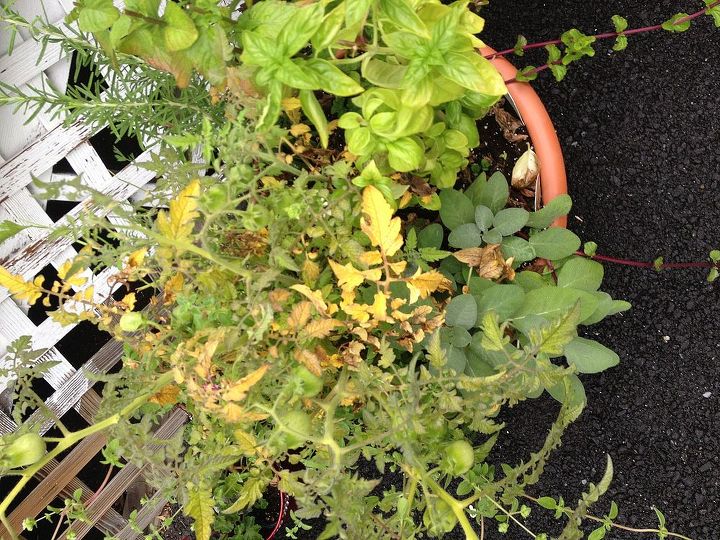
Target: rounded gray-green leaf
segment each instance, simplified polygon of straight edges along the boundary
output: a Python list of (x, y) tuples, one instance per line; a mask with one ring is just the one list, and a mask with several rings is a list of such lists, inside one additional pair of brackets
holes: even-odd
[(580, 238), (569, 230), (562, 228), (551, 228), (537, 233), (530, 237), (529, 241), (538, 256), (550, 260), (557, 260), (571, 255), (577, 251), (581, 244)]
[(465, 224), (459, 226), (451, 232), (448, 238), (448, 241), (451, 246), (461, 249), (476, 247), (478, 247), (482, 244), (483, 236), (477, 226), (473, 223)]
[(492, 229), (484, 234), (482, 237), (483, 241), (488, 244), (500, 244), (502, 241), (502, 234), (496, 229)]
[(502, 210), (496, 214), (493, 223), (494, 228), (501, 234), (504, 236), (509, 236), (521, 230), (526, 224), (529, 218), (529, 212), (521, 208), (508, 208)]
[(487, 207), (483, 205), (480, 205), (475, 208), (475, 222), (477, 226), (480, 230), (484, 232), (488, 230), (492, 225), (494, 216), (492, 211)]
[(565, 346), (564, 353), (569, 363), (575, 365), (579, 373), (597, 373), (619, 364), (619, 357), (615, 352), (595, 341), (579, 337), (577, 337)]
[(597, 291), (600, 287), (604, 276), (604, 269), (601, 263), (580, 257), (576, 257), (571, 259), (562, 266), (558, 272), (558, 287), (571, 287), (591, 292)]
[(458, 326), (470, 330), (475, 324), (477, 316), (477, 306), (474, 296), (467, 294), (463, 294), (453, 298), (446, 309), (446, 324), (449, 326)]
[(439, 195), (441, 203), (440, 216), (443, 223), (448, 229), (453, 230), (463, 224), (474, 223), (475, 219), (475, 206), (465, 194), (453, 189), (447, 189), (441, 191)]

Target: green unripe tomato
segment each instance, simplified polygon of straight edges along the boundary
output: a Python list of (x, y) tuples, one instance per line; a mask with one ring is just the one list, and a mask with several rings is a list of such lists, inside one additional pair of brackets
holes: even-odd
[(303, 411), (299, 410), (293, 410), (286, 414), (282, 419), (284, 425), (293, 430), (293, 432), (283, 430), (282, 437), (287, 448), (292, 449), (297, 448), (303, 445), (307, 439), (300, 434), (310, 435), (311, 427), (311, 420), (309, 415)]
[(457, 518), (448, 504), (441, 500), (437, 500), (432, 505), (428, 504), (423, 515), (423, 522), (431, 536), (440, 537), (447, 533), (451, 532), (455, 527), (457, 523)]
[(31, 465), (40, 460), (46, 454), (46, 445), (44, 440), (36, 433), (27, 433), (22, 435), (6, 446), (0, 446), (0, 464), (10, 468), (16, 468)]
[(294, 389), (295, 393), (307, 398), (313, 397), (320, 393), (324, 385), (322, 378), (312, 373), (305, 366), (299, 365), (293, 371), (293, 376), (291, 380), (294, 384)]
[(474, 451), (472, 446), (468, 441), (461, 439), (452, 442), (445, 447), (445, 454), (441, 463), (441, 469), (448, 474), (455, 476), (461, 475), (465, 473), (473, 466), (474, 460)]

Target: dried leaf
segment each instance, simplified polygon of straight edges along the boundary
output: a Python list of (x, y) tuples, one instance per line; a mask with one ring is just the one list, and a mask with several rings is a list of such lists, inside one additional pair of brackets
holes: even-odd
[(535, 185), (539, 172), (539, 166), (535, 152), (528, 146), (528, 149), (523, 153), (515, 164), (512, 172), (511, 185), (517, 189), (523, 189), (532, 187)]
[(393, 216), (393, 210), (380, 191), (372, 186), (366, 186), (363, 191), (361, 229), (369, 238), (373, 246), (379, 247), (387, 257), (394, 255), (403, 246), (403, 240), (400, 233), (401, 227), (401, 219)]
[(251, 387), (261, 380), (269, 368), (269, 364), (265, 364), (233, 384), (223, 392), (223, 399), (227, 401), (240, 401), (244, 399)]
[(181, 191), (177, 197), (169, 203), (169, 212), (161, 211), (159, 212), (156, 220), (159, 232), (164, 235), (167, 239), (174, 240), (183, 240), (187, 238), (192, 231), (195, 219), (199, 216), (197, 209), (197, 202), (200, 191), (200, 182), (196, 179)]
[(484, 247), (467, 248), (453, 253), (454, 257), (461, 262), (465, 263), (474, 268), (477, 275), (484, 278), (494, 280), (504, 278), (514, 280), (515, 273), (511, 266), (513, 258), (505, 260), (502, 255), (500, 244), (492, 244)]
[(297, 332), (305, 326), (311, 315), (312, 302), (307, 301), (303, 301), (294, 305), (288, 318), (288, 323), (292, 329)]
[(342, 322), (334, 319), (323, 319), (311, 321), (305, 328), (304, 333), (310, 338), (314, 338), (321, 339), (327, 337), (333, 330), (339, 326), (343, 326)]
[(182, 290), (184, 283), (184, 277), (182, 273), (177, 273), (167, 280), (163, 289), (163, 299), (165, 304), (169, 304), (174, 302), (177, 294)]
[(298, 362), (306, 367), (309, 371), (318, 376), (322, 375), (322, 368), (321, 370), (320, 360), (316, 354), (310, 351), (303, 349), (295, 349), (293, 354), (295, 358)]

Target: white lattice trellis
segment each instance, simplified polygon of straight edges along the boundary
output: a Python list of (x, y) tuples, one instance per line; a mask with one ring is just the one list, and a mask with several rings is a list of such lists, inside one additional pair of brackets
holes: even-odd
[[(20, 224), (52, 225), (53, 221), (46, 212), (47, 204), (32, 187), (33, 176), (48, 182), (62, 183), (64, 177), (52, 175), (52, 167), (64, 158), (87, 185), (119, 201), (126, 200), (153, 180), (154, 174), (137, 165), (150, 157), (148, 151), (114, 175), (109, 171), (89, 140), (97, 131), (80, 121), (68, 126), (42, 113), (26, 125), (22, 111), (14, 115), (9, 106), (0, 109), (0, 221), (7, 220)], [(122, 348), (118, 343), (110, 342), (84, 364), (81, 369), (75, 369), (55, 346), (73, 327), (61, 326), (48, 318), (36, 326), (27, 315), (27, 308), (10, 297), (7, 290), (0, 288), (0, 366), (7, 367), (6, 347), (19, 336), (30, 335), (34, 348), (48, 349), (39, 361), (58, 362), (43, 378), (54, 390), (45, 403), (58, 418), (74, 408), (88, 423), (92, 423), (99, 401), (88, 375), (107, 371), (119, 360)], [(43, 471), (44, 480), (10, 515), (11, 522), (17, 530), (25, 517), (34, 517), (59, 494), (65, 496), (82, 487), (85, 499), (92, 499), (87, 509), (99, 530), (123, 539), (139, 538), (124, 518), (110, 507), (140, 474), (139, 470), (127, 465), (97, 496), (75, 476), (104, 445), (104, 437), (98, 436), (85, 440), (60, 463), (52, 462)], [(16, 37), (13, 53), (0, 57), (0, 79), (6, 84), (37, 86), (48, 79), (57, 88), (65, 88), (71, 61), (56, 44), (44, 48), (23, 31)], [(56, 268), (76, 253), (69, 238), (51, 239), (47, 228), (31, 227), (0, 245), (0, 263), (12, 272), (31, 279), (49, 265)], [(62, 28), (64, 16), (73, 8), (73, 0), (17, 0), (12, 6), (29, 20), (39, 15)], [(88, 277), (95, 287), (95, 300), (101, 302), (112, 293), (108, 280), (111, 269)], [(144, 527), (152, 521), (166, 502), (156, 495), (138, 516), (138, 525)], [(89, 200), (83, 200), (56, 223), (61, 224), (84, 212), (103, 215), (103, 208), (94, 207)], [(0, 434), (14, 431), (18, 427), (9, 415), (7, 399), (0, 399)], [(159, 429), (165, 437), (179, 429), (185, 419), (184, 413), (175, 410)], [(46, 432), (54, 424), (36, 411), (28, 421), (33, 423), (42, 422), (41, 431)], [(0, 50), (6, 51), (10, 35), (7, 29), (0, 28)], [(92, 527), (82, 525), (74, 529), (79, 539), (85, 536)], [(0, 379), (0, 396), (6, 395), (11, 379)]]

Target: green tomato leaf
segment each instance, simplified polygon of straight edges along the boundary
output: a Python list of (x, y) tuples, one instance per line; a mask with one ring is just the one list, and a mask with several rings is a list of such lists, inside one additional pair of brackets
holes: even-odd
[(79, 11), (79, 29), (85, 32), (100, 32), (111, 27), (116, 20), (120, 17), (120, 13), (118, 9), (114, 7), (112, 0), (85, 0), (82, 7)]
[(571, 287), (591, 292), (598, 290), (601, 286), (604, 274), (604, 268), (600, 263), (581, 257), (574, 257), (564, 264), (557, 274), (558, 280), (558, 287)]
[(495, 216), (493, 223), (494, 228), (503, 236), (509, 236), (521, 230), (526, 224), (529, 218), (529, 212), (521, 208), (508, 208), (499, 211)]
[(448, 229), (453, 230), (463, 224), (474, 223), (475, 219), (475, 206), (467, 196), (461, 192), (453, 189), (447, 189), (441, 191), (439, 195), (441, 202), (440, 216), (443, 223)]
[(192, 19), (186, 10), (179, 5), (169, 1), (166, 5), (162, 20), (166, 23), (163, 29), (163, 33), (166, 47), (168, 51), (177, 51), (184, 50), (192, 46), (198, 38), (198, 31)]
[(565, 348), (577, 335), (577, 326), (580, 313), (579, 305), (577, 302), (570, 310), (559, 317), (538, 327), (532, 329), (529, 333), (530, 342), (536, 351), (547, 354), (550, 358), (562, 355)]
[(448, 237), (448, 243), (453, 247), (463, 249), (475, 247), (479, 247), (482, 243), (483, 239), (483, 235), (474, 223), (467, 223), (458, 226), (452, 230)]
[(436, 262), (442, 260), (451, 255), (451, 252), (431, 247), (424, 248), (419, 248), (418, 251), (422, 259), (427, 262)]
[(619, 364), (619, 357), (615, 352), (595, 341), (579, 337), (576, 337), (565, 346), (564, 353), (569, 363), (576, 366), (579, 373), (597, 373)]
[(422, 146), (410, 137), (403, 137), (394, 141), (386, 143), (388, 154), (388, 161), (391, 167), (397, 171), (402, 172), (408, 172), (419, 168), (422, 163), (424, 152)]
[(477, 317), (477, 305), (474, 297), (469, 294), (462, 294), (453, 298), (448, 305), (446, 309), (446, 317), (445, 321), (448, 326), (458, 326), (468, 330), (475, 326)]
[(580, 238), (569, 230), (562, 228), (551, 228), (536, 233), (531, 236), (529, 241), (538, 256), (550, 260), (558, 260), (573, 254), (580, 248), (581, 242)]
[(3, 220), (5, 221), (0, 222), (0, 244), (13, 236), (14, 236), (23, 230), (29, 227), (28, 225), (20, 225), (7, 220)]

